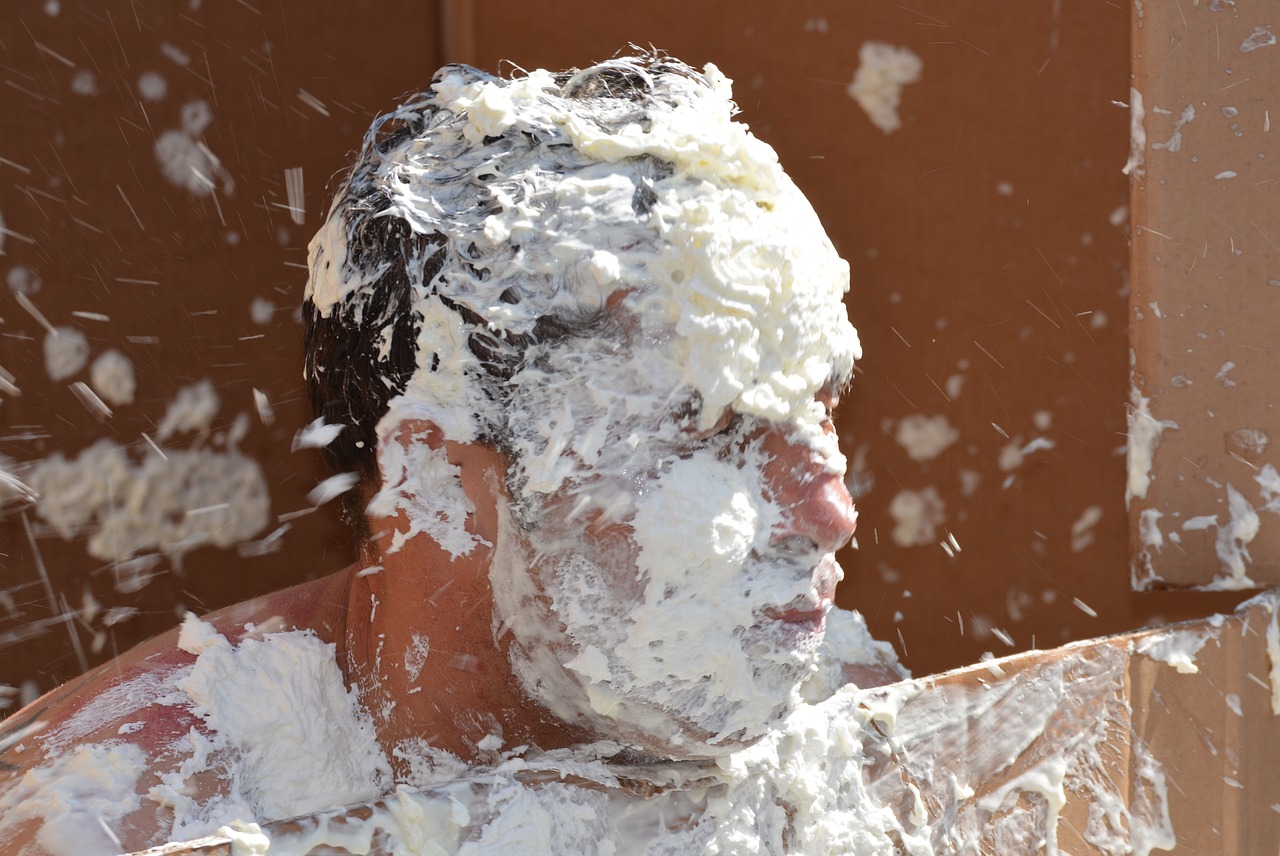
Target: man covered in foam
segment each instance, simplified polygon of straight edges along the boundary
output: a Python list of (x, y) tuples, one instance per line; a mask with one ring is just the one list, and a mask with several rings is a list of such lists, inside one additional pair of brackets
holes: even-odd
[(869, 640), (859, 616), (832, 609), (839, 550), (856, 524), (831, 415), (860, 351), (842, 302), (850, 277), (808, 202), (778, 165), (774, 152), (734, 119), (728, 81), (711, 65), (701, 72), (655, 53), (556, 74), (539, 70), (507, 81), (463, 66), (445, 67), (428, 90), (375, 122), (310, 251), (306, 377), (318, 415), (341, 430), (325, 450), (339, 471), (359, 474), (344, 509), (362, 544), (358, 563), (336, 575), (195, 619), (15, 714), (0, 737), (0, 849), (58, 852), (130, 849), (211, 832), (233, 821), (261, 823), (387, 795), (396, 785), (439, 786), (485, 768), (548, 757), (580, 774), (589, 764), (661, 769), (672, 761), (721, 766), (847, 679), (867, 686), (903, 677), (889, 647)]

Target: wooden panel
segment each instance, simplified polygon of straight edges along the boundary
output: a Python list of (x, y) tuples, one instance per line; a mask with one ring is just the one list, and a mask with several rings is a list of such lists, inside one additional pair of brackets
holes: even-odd
[[(424, 85), (439, 61), (435, 3), (430, 0), (218, 3), (49, 2), (4, 4), (0, 41), (5, 116), (0, 134), (0, 214), (3, 219), (0, 362), (22, 395), (0, 392), (0, 453), (19, 466), (62, 452), (72, 457), (102, 437), (121, 445), (139, 466), (153, 453), (146, 444), (179, 388), (209, 378), (222, 402), (219, 414), (204, 437), (175, 436), (167, 448), (212, 447), (243, 412), (251, 422), (239, 449), (262, 467), (272, 500), (259, 539), (283, 524), (278, 516), (309, 507), (304, 496), (327, 472), (314, 450), (290, 453), (293, 434), (310, 419), (301, 380), (300, 303), (307, 243), (325, 211), (332, 182), (375, 113), (392, 106), (400, 93)], [(117, 591), (111, 563), (89, 555), (82, 538), (68, 544), (28, 512), (49, 579), (43, 586), (20, 514), (0, 518), (0, 685), (33, 680), (44, 690), (175, 622), (182, 608), (202, 611), (342, 567), (353, 557), (349, 539), (328, 508), (290, 521), (274, 553), (257, 557), (210, 546), (177, 559), (160, 556), (155, 579), (138, 592)], [(92, 358), (116, 348), (132, 362), (137, 378), (136, 400), (100, 423), (68, 387), (91, 379), (87, 368), (55, 383), (46, 372), (43, 325), (18, 303), (13, 289), (26, 277), (41, 281), (28, 298), (51, 325), (73, 327), (86, 337)], [(166, 132), (183, 128), (183, 110), (200, 101), (207, 105), (208, 126), (185, 137), (190, 148), (201, 140), (222, 166), (195, 157), (218, 188), (211, 194), (179, 185), (197, 180), (188, 172), (176, 182), (164, 176), (154, 147)], [(303, 186), (299, 223), (292, 216), (285, 171), (300, 169)], [(274, 423), (265, 425), (254, 402), (256, 388), (274, 410)], [(63, 598), (70, 610), (100, 604), (58, 623)]]
[(1139, 536), (1134, 545), (1133, 575), (1135, 588), (1194, 586), (1234, 589), (1280, 583), (1280, 482), (1275, 469), (1280, 423), (1275, 407), (1280, 391), (1273, 321), (1280, 314), (1280, 171), (1269, 112), (1274, 107), (1280, 122), (1280, 49), (1272, 32), (1274, 7), (1214, 2), (1187, 6), (1148, 4), (1135, 17), (1133, 105), (1135, 118), (1131, 318), (1133, 346), (1130, 482), (1132, 524)]

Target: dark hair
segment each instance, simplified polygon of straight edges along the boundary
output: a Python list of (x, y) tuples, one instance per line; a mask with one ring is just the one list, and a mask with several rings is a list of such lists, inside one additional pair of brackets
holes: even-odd
[[(462, 122), (466, 115), (437, 104), (433, 91), (411, 95), (399, 108), (374, 120), (352, 169), (338, 190), (328, 219), (340, 218), (346, 257), (324, 261), (358, 277), (361, 285), (322, 312), (310, 293), (305, 302), (305, 376), (314, 413), (328, 423), (348, 426), (323, 450), (328, 463), (338, 472), (356, 472), (361, 479), (357, 487), (343, 496), (344, 519), (362, 537), (368, 537), (364, 508), (379, 482), (376, 427), (392, 400), (403, 392), (418, 366), (419, 339), (423, 318), (414, 304), (432, 293), (464, 320), (470, 333), (466, 345), (484, 370), (483, 395), (501, 406), (506, 382), (519, 371), (531, 346), (571, 337), (598, 335), (608, 322), (606, 309), (565, 310), (539, 315), (527, 329), (510, 331), (488, 321), (476, 307), (464, 305), (441, 291), (438, 280), (446, 263), (446, 238), (438, 233), (423, 233), (397, 212), (383, 169), (391, 154), (448, 123)], [(553, 74), (559, 98), (602, 128), (617, 128), (629, 123), (647, 124), (650, 107), (674, 102), (663, 81), (673, 77), (707, 86), (700, 73), (656, 50), (633, 56), (620, 56), (583, 70), (573, 69)], [(440, 182), (466, 182), (473, 213), (497, 208), (489, 189), (501, 170), (483, 167), (448, 176)], [(476, 148), (492, 149), (491, 163), (513, 147), (542, 144), (527, 130), (511, 130), (498, 137), (486, 137)], [(508, 81), (467, 66), (446, 66), (434, 75), (433, 85), (452, 77), (507, 85)], [(654, 198), (650, 184), (637, 185), (632, 205), (637, 217), (645, 217)], [(502, 425), (481, 425), (480, 440), (507, 452)], [(670, 174), (670, 165), (647, 156), (631, 159), (646, 161), (643, 171), (655, 176)], [(518, 304), (526, 297), (514, 286), (497, 295), (502, 303)], [(487, 279), (487, 268), (464, 260), (468, 275), (479, 281)], [(463, 152), (441, 152), (437, 161), (447, 173), (449, 159)], [(312, 282), (321, 275), (313, 247)], [(458, 402), (458, 406), (478, 409), (478, 402)], [(591, 161), (567, 164), (566, 171)]]

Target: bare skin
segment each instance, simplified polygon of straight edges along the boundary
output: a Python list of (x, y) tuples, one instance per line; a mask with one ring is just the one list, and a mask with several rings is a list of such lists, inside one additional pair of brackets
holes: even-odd
[[(467, 761), (484, 760), (474, 744), (490, 733), (502, 733), (508, 746), (524, 744), (556, 749), (582, 741), (584, 735), (551, 717), (524, 695), (491, 631), (491, 597), (487, 573), (488, 550), (481, 548), (455, 561), (428, 538), (411, 538), (398, 553), (381, 553), (377, 535), (358, 563), (333, 575), (222, 609), (203, 617), (233, 644), (250, 635), (294, 629), (312, 629), (323, 642), (333, 643), (347, 683), (360, 689), (363, 704), (373, 715), (378, 738), (398, 775), (406, 772), (391, 751), (402, 739), (418, 737)], [(52, 761), (59, 752), (83, 743), (128, 742), (141, 748), (153, 764), (137, 785), (142, 795), (183, 762), (171, 748), (193, 728), (204, 731), (204, 723), (184, 707), (153, 703), (153, 696), (130, 693), (130, 701), (87, 723), (82, 715), (93, 700), (152, 676), (160, 680), (195, 661), (195, 656), (179, 648), (177, 627), (146, 642), (39, 699), (5, 721), (0, 732), (0, 795), (26, 773)], [(492, 544), (496, 537), (494, 485), (500, 483), (502, 457), (484, 446), (447, 443), (451, 459), (464, 470), (464, 485), (477, 510), (467, 528)], [(138, 850), (164, 842), (172, 825), (171, 812), (146, 799), (113, 830), (125, 850)], [(409, 682), (402, 656), (416, 633), (430, 632), (432, 651), (417, 681)], [(188, 782), (193, 797), (200, 801), (217, 795), (224, 784), (213, 775)], [(33, 842), (39, 826), (33, 822), (5, 844), (11, 853)], [(372, 531), (388, 536), (396, 520), (371, 519)], [(48, 740), (73, 726), (74, 739)], [(122, 736), (121, 726), (140, 722), (143, 726)], [(409, 425), (405, 428), (433, 431), (430, 425)]]
[[(400, 778), (407, 765), (393, 751), (401, 741), (417, 737), (472, 764), (497, 760), (476, 746), (486, 735), (497, 734), (505, 747), (531, 745), (551, 750), (580, 744), (596, 738), (555, 718), (525, 695), (511, 670), (504, 640), (494, 638), (489, 567), (506, 464), (501, 454), (485, 446), (450, 442), (429, 422), (405, 422), (394, 440), (444, 447), (475, 509), (466, 528), (480, 540), (470, 554), (455, 558), (426, 536), (411, 537), (396, 553), (384, 549), (402, 519), (370, 519), (373, 536), (356, 564), (334, 575), (219, 610), (204, 618), (234, 644), (251, 634), (310, 628), (322, 641), (335, 644), (337, 663), (372, 717), (378, 740)], [(196, 659), (178, 647), (177, 628), (153, 639), (47, 695), (5, 721), (0, 734), (0, 793), (29, 772), (78, 744), (128, 741), (142, 749), (152, 765), (136, 787), (142, 795), (182, 763), (183, 755), (174, 749), (191, 729), (204, 730), (204, 723), (183, 706), (154, 703), (156, 694), (130, 693), (130, 701), (94, 716), (89, 704), (113, 691), (136, 685), (149, 675), (158, 682)], [(793, 486), (798, 526), (815, 540), (844, 542), (852, 532), (852, 506), (842, 485), (815, 481), (806, 489)], [(147, 799), (113, 830), (125, 850), (143, 849), (165, 841), (173, 820), (170, 811)], [(896, 664), (846, 665), (846, 678), (864, 687), (902, 679)], [(419, 636), (428, 636), (431, 654), (412, 681), (404, 657)], [(189, 780), (190, 795), (200, 801), (219, 794), (224, 785), (214, 774)], [(780, 444), (776, 451), (778, 482), (789, 484), (799, 463), (787, 460), (788, 450)], [(15, 853), (34, 840), (38, 824), (30, 823), (5, 845)]]
[[(112, 692), (146, 685), (148, 676), (159, 682), (196, 659), (178, 647), (178, 628), (140, 644), (119, 657), (54, 690), (4, 721), (0, 736), (0, 794), (31, 770), (41, 767), (74, 745), (126, 741), (142, 749), (152, 765), (138, 782), (137, 793), (144, 794), (166, 774), (177, 768), (183, 759), (171, 749), (192, 729), (204, 730), (203, 722), (185, 707), (155, 703), (155, 694), (129, 692), (128, 704), (114, 705), (97, 717), (89, 705)], [(335, 641), (343, 635), (351, 570), (273, 593), (210, 614), (205, 618), (234, 643), (248, 635), (245, 624), (253, 624), (257, 633), (308, 627), (325, 641)], [(169, 811), (146, 799), (113, 830), (124, 850), (140, 850), (165, 841), (173, 820)], [(39, 824), (29, 823), (5, 844), (8, 852), (19, 853), (34, 842)], [(211, 775), (189, 783), (195, 797), (214, 796), (222, 784)], [(121, 727), (140, 722), (140, 726), (121, 737)]]
[[(451, 463), (460, 468), (462, 485), (475, 508), (466, 528), (479, 539), (471, 553), (455, 559), (429, 537), (411, 537), (397, 553), (379, 550), (402, 520), (371, 519), (374, 537), (361, 560), (362, 569), (382, 567), (372, 573), (356, 571), (351, 581), (346, 646), (338, 655), (349, 682), (359, 687), (363, 704), (372, 713), (380, 744), (387, 750), (397, 775), (405, 771), (391, 750), (404, 739), (420, 737), (466, 761), (484, 760), (475, 743), (494, 733), (502, 738), (505, 746), (535, 745), (549, 750), (582, 743), (586, 735), (556, 719), (525, 695), (511, 670), (504, 643), (494, 639), (489, 559), (497, 539), (497, 505), (506, 464), (500, 454), (482, 445), (448, 442), (431, 423), (409, 421), (402, 424), (398, 436), (403, 443), (415, 436), (435, 447), (443, 444)], [(405, 655), (417, 635), (428, 637), (431, 651), (415, 681), (405, 667)]]

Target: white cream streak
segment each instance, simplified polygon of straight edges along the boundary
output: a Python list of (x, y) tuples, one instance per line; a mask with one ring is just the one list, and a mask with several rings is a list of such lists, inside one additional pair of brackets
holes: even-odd
[(1280, 618), (1278, 614), (1280, 610), (1273, 601), (1270, 618), (1266, 631), (1266, 648), (1270, 665), (1269, 678), (1272, 714), (1280, 717)]
[(959, 439), (959, 433), (949, 422), (948, 418), (941, 414), (930, 417), (919, 414), (913, 414), (902, 419), (897, 425), (894, 434), (896, 440), (912, 460), (924, 462), (934, 459)]
[(46, 370), (51, 380), (56, 381), (66, 380), (79, 372), (88, 361), (90, 347), (84, 334), (72, 327), (58, 327), (48, 332), (43, 343)]
[(95, 359), (90, 369), (90, 381), (94, 390), (109, 403), (116, 406), (123, 406), (133, 403), (136, 387), (136, 379), (132, 363), (119, 351), (113, 349), (104, 352)]
[(1188, 104), (1181, 112), (1179, 119), (1175, 120), (1170, 138), (1162, 143), (1158, 142), (1152, 144), (1152, 149), (1167, 151), (1174, 154), (1182, 149), (1182, 137), (1183, 127), (1188, 124), (1196, 118), (1196, 112), (1193, 104)]
[(1145, 112), (1142, 93), (1135, 87), (1131, 87), (1130, 96), (1130, 149), (1128, 159), (1122, 170), (1123, 175), (1141, 178), (1145, 173), (1144, 167), (1147, 139), (1145, 125)]
[(903, 490), (896, 494), (890, 504), (889, 511), (895, 525), (891, 533), (894, 542), (903, 547), (934, 545), (942, 537), (938, 530), (946, 521), (946, 506), (935, 486), (930, 485), (919, 491)]
[(220, 450), (196, 446), (187, 450), (169, 450), (164, 457), (144, 451), (140, 461), (129, 450), (103, 438), (69, 460), (59, 452), (32, 465), (25, 479), (40, 496), (36, 514), (66, 540), (88, 532), (87, 552), (99, 560), (117, 562), (155, 549), (176, 556), (206, 545), (230, 547), (261, 532), (269, 518), (270, 500), (264, 476), (256, 461), (234, 449)]
[(1208, 640), (1217, 637), (1215, 633), (1184, 630), (1171, 630), (1143, 637), (1135, 646), (1138, 652), (1154, 659), (1160, 660), (1174, 667), (1180, 674), (1197, 674), (1199, 670), (1195, 663), (1195, 657)]
[(1142, 394), (1136, 384), (1131, 384), (1128, 423), (1126, 506), (1135, 498), (1145, 499), (1152, 479), (1151, 473), (1154, 456), (1164, 430), (1179, 428), (1177, 422), (1155, 418), (1150, 411), (1150, 399)]
[(1146, 508), (1139, 513), (1138, 526), (1138, 544), (1140, 548), (1136, 553), (1131, 564), (1131, 583), (1134, 590), (1143, 590), (1149, 586), (1152, 581), (1159, 578), (1154, 563), (1155, 557), (1163, 548), (1165, 540), (1159, 521), (1165, 514), (1154, 508)]
[[(1258, 587), (1246, 572), (1253, 559), (1248, 547), (1261, 531), (1262, 519), (1253, 504), (1231, 483), (1226, 483), (1225, 514), (1199, 515), (1185, 519), (1181, 528), (1185, 533), (1215, 529), (1214, 550), (1220, 564), (1220, 571), (1210, 583), (1197, 587), (1205, 590), (1238, 590)], [(1276, 513), (1275, 499), (1277, 482), (1274, 468), (1268, 463), (1255, 478), (1263, 500), (1262, 510)], [(1160, 512), (1148, 509), (1142, 512), (1143, 520), (1151, 513), (1158, 517)], [(1149, 550), (1140, 555), (1149, 555)]]
[(169, 403), (164, 416), (157, 425), (156, 432), (157, 440), (164, 441), (177, 434), (183, 433), (207, 431), (220, 408), (220, 399), (211, 380), (207, 378), (186, 386), (179, 390), (173, 401)]
[(1252, 588), (1257, 585), (1247, 576), (1246, 562), (1253, 562), (1248, 547), (1260, 530), (1261, 521), (1253, 505), (1229, 482), (1226, 486), (1227, 496), (1227, 519), (1219, 525), (1215, 543), (1215, 551), (1222, 565), (1220, 574), (1211, 582), (1214, 589), (1229, 590)]

